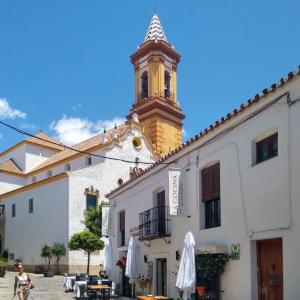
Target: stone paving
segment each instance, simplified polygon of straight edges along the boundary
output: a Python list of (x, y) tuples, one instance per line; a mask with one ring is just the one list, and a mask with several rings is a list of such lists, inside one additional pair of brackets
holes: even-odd
[[(31, 292), (28, 300), (70, 300), (75, 299), (73, 293), (65, 293), (63, 289), (64, 276), (56, 276), (49, 278), (44, 278), (42, 274), (33, 274), (29, 273), (33, 281), (35, 288)], [(6, 276), (0, 279), (0, 300), (18, 300), (18, 296), (13, 297), (13, 290), (14, 280), (16, 273), (12, 272), (6, 272)]]

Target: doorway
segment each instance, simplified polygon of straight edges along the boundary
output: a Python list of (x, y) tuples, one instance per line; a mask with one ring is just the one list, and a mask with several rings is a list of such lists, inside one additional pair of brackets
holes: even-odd
[(257, 241), (257, 261), (258, 295), (258, 300), (283, 300), (283, 269), (282, 246), (282, 238), (277, 238), (273, 239), (263, 240)]
[(161, 258), (157, 259), (157, 295), (167, 296), (167, 259), (165, 258)]

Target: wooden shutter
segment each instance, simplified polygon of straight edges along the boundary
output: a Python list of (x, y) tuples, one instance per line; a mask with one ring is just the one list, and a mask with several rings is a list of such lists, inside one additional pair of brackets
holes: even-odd
[(165, 206), (165, 191), (160, 191), (162, 192), (157, 193), (157, 206)]
[(119, 219), (120, 223), (120, 231), (126, 230), (125, 229), (125, 211), (121, 211), (119, 214), (120, 220)]
[(218, 163), (210, 167), (203, 169), (201, 173), (202, 175), (202, 201), (207, 201), (215, 199), (220, 197), (220, 164)]

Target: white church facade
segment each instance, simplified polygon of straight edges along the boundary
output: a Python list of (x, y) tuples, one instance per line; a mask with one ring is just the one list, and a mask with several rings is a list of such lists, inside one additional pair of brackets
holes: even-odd
[[(44, 260), (40, 257), (41, 247), (45, 244), (64, 243), (66, 247), (69, 239), (74, 233), (82, 231), (86, 227), (82, 224), (85, 210), (107, 201), (104, 195), (111, 189), (130, 178), (130, 174), (136, 165), (117, 160), (104, 159), (99, 156), (124, 159), (133, 162), (137, 159), (141, 162), (155, 162), (152, 147), (143, 136), (141, 126), (132, 121), (80, 143), (72, 147), (83, 152), (79, 153), (59, 146), (53, 146), (52, 142), (59, 143), (43, 133), (36, 135), (44, 140), (50, 140), (50, 143), (31, 138), (10, 149), (1, 157), (0, 168), (1, 183), (0, 200), (5, 204), (5, 222), (2, 230), (3, 242), (2, 249), (8, 249), (11, 266), (16, 259), (20, 259), (28, 271), (35, 271), (35, 266), (44, 264)], [(61, 259), (61, 271), (70, 272), (86, 271), (87, 256), (81, 251), (67, 251), (67, 255)], [(99, 266), (102, 261), (102, 253), (93, 253), (91, 257), (91, 271), (95, 273), (99, 272)], [(139, 168), (146, 167), (141, 163)], [(84, 154), (84, 152), (90, 153), (91, 155)]]

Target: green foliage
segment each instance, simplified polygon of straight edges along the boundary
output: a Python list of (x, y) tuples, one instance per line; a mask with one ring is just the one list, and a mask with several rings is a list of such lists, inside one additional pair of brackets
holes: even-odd
[(7, 249), (3, 251), (2, 256), (7, 259), (8, 259), (9, 254), (8, 249)]
[(59, 263), (60, 257), (65, 256), (66, 254), (66, 249), (64, 244), (56, 243), (51, 247), (51, 249), (52, 255), (56, 257), (56, 262), (57, 274), (59, 274)]
[(104, 244), (102, 240), (96, 235), (90, 231), (88, 230), (83, 230), (85, 231), (81, 232), (73, 234), (73, 235), (69, 241), (68, 246), (71, 250), (82, 250), (88, 252), (86, 253), (91, 253), (98, 250), (102, 250), (104, 248)]
[(49, 247), (45, 242), (45, 244), (41, 249), (41, 257), (45, 258), (46, 262), (48, 258), (48, 270), (50, 270), (50, 265), (51, 259), (53, 256), (51, 249), (50, 245)]
[(6, 259), (3, 255), (1, 256), (0, 257), (0, 267), (5, 266), (6, 265), (8, 260), (7, 261), (7, 257)]
[(100, 206), (93, 208), (91, 208), (85, 211), (85, 218), (82, 222), (90, 232), (91, 232), (98, 236), (101, 236), (102, 230), (101, 231), (102, 219), (102, 209), (101, 204)]
[(51, 247), (51, 249), (52, 255), (56, 257), (56, 258), (60, 258), (62, 256), (66, 255), (66, 249), (64, 244), (56, 243)]
[(88, 253), (87, 272), (89, 275), (90, 254), (90, 253), (94, 252), (98, 250), (102, 250), (104, 247), (104, 243), (100, 238), (100, 237), (93, 233), (88, 230), (83, 230), (85, 231), (73, 234), (69, 241), (68, 246), (71, 250), (82, 250), (87, 252)]
[(229, 260), (229, 255), (227, 254), (219, 254), (201, 253), (200, 255), (196, 255), (195, 263), (196, 265), (196, 270), (199, 274), (200, 277), (207, 280), (211, 280), (217, 277), (225, 271), (225, 266), (226, 264)]

